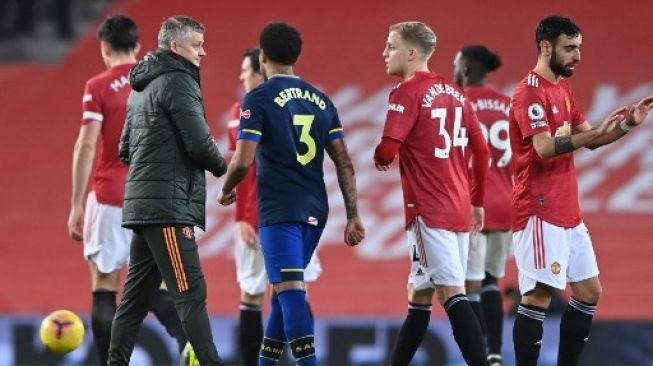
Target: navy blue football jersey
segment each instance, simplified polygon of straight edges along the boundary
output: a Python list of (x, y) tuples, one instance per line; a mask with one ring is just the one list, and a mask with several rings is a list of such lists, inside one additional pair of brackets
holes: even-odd
[(246, 95), (241, 107), (239, 139), (246, 139), (259, 142), (256, 155), (257, 167), (259, 222), (261, 227), (279, 223), (292, 222), (302, 222), (321, 227), (325, 226), (328, 214), (328, 201), (323, 176), (324, 147), (330, 142), (344, 136), (342, 127), (335, 107), (328, 97), (305, 81), (295, 76), (275, 75)]

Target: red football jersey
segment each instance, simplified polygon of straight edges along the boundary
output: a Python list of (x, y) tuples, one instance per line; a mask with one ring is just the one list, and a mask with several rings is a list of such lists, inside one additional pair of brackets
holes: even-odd
[(130, 63), (116, 66), (93, 77), (86, 82), (82, 103), (82, 124), (93, 123), (102, 123), (101, 136), (100, 155), (94, 175), (92, 188), (96, 194), (98, 202), (118, 206), (123, 205), (125, 182), (128, 169), (120, 160), (118, 154), (118, 146), (126, 116), (126, 105), (131, 88), (129, 82), (129, 71), (135, 65)]
[(509, 126), (508, 117), (510, 105), (510, 98), (490, 88), (484, 87), (469, 87), (464, 90), (473, 106), (480, 123), (483, 133), (490, 149), (490, 164), (487, 176), (484, 207), (485, 211), (485, 221), (484, 230), (510, 230), (512, 225), (511, 212), (511, 202), (513, 186), (511, 165), (512, 157), (512, 152), (509, 139)]
[[(255, 162), (250, 167), (246, 176), (236, 187), (237, 196), (235, 218), (236, 221), (246, 221), (256, 229), (258, 229), (258, 219), (256, 169)], [(240, 103), (235, 103), (232, 107), (228, 124), (228, 133), (230, 150), (235, 151), (239, 129), (240, 113)]]
[(569, 228), (577, 226), (581, 221), (578, 197), (578, 185), (574, 166), (573, 153), (567, 153), (542, 160), (534, 149), (531, 139), (533, 135), (543, 132), (549, 132), (553, 135), (571, 134), (572, 128), (584, 122), (586, 118), (578, 109), (570, 88), (565, 79), (561, 79), (558, 84), (554, 84), (532, 71), (518, 84), (512, 99), (509, 119), (510, 139), (513, 152), (515, 184), (512, 201), (513, 209), (513, 231), (522, 230), (526, 225), (529, 216), (534, 215), (554, 225)]
[(482, 206), (487, 159), (480, 165), (483, 175), (479, 178), (473, 177), (471, 201), (469, 177), (465, 155), (472, 152), (487, 157), (487, 147), (483, 137), (479, 122), (465, 94), (451, 83), (435, 73), (417, 72), (409, 79), (401, 83), (390, 93), (389, 104), (383, 136), (403, 142), (399, 152), (400, 172), (403, 191), (407, 227), (418, 214), (423, 218), (427, 226), (442, 229), (459, 232), (468, 232), (470, 228), (470, 214), (471, 204)]

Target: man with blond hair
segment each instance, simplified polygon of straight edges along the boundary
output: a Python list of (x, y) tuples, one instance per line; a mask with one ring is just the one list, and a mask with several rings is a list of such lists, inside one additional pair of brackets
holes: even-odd
[[(408, 283), (408, 315), (398, 335), (390, 361), (390, 366), (408, 366), (425, 335), (430, 320), (432, 299), (435, 294), (449, 317), (455, 339), (468, 366), (486, 366), (487, 362), (480, 326), (465, 294), (465, 275), (470, 231), (476, 233), (482, 229), (484, 217), (483, 202), (485, 178), (488, 167), (489, 152), (478, 121), (471, 105), (462, 91), (453, 83), (430, 71), (427, 64), (435, 49), (436, 36), (428, 26), (419, 22), (404, 22), (390, 26), (386, 46), (383, 52), (388, 75), (400, 77), (403, 81), (391, 91), (385, 126), (380, 144), (376, 148), (374, 159), (378, 171), (386, 171), (399, 154), (409, 252), (412, 263)], [(473, 169), (470, 183), (466, 152), (472, 151)]]

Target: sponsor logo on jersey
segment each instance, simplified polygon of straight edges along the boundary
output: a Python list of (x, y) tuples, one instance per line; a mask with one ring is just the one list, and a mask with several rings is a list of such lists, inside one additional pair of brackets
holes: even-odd
[(546, 126), (547, 125), (546, 121), (542, 121), (536, 121), (531, 123), (530, 125), (532, 129), (534, 129)]
[(249, 119), (251, 116), (251, 111), (248, 109), (243, 111), (241, 108), (240, 113), (240, 118), (247, 119)]
[(318, 219), (315, 217), (309, 216), (307, 222), (310, 225), (317, 226), (318, 224)]
[(560, 274), (561, 270), (561, 265), (556, 261), (551, 264), (551, 272), (555, 275), (556, 275)]
[(567, 121), (565, 121), (562, 126), (561, 126), (556, 129), (555, 136), (571, 136), (572, 133), (571, 128), (571, 124)]
[(190, 227), (186, 226), (182, 228), (182, 233), (185, 238), (189, 240), (193, 239), (194, 235), (194, 230)]
[(405, 109), (405, 107), (404, 106), (400, 104), (390, 103), (388, 107), (388, 110), (404, 114), (403, 113)]

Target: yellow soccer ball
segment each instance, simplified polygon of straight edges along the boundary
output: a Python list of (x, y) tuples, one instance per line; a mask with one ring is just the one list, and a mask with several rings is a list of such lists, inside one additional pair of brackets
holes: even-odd
[(51, 351), (58, 354), (63, 354), (68, 353), (80, 346), (83, 340), (85, 331), (83, 321), (74, 313), (67, 310), (58, 310), (51, 313), (43, 319), (40, 328), (40, 338), (43, 344)]
[(200, 366), (200, 364), (197, 358), (193, 348), (190, 343), (187, 343), (182, 352), (180, 359), (180, 366)]

